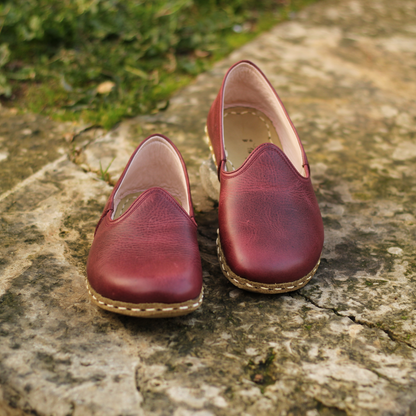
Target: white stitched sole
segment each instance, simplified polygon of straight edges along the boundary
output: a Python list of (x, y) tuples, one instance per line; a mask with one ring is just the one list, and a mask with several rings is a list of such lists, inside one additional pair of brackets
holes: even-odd
[(120, 314), (138, 317), (156, 318), (163, 317), (173, 317), (187, 314), (197, 309), (202, 304), (203, 298), (203, 288), (201, 291), (200, 295), (195, 299), (180, 303), (172, 304), (153, 303), (141, 304), (132, 304), (113, 300), (103, 297), (93, 290), (89, 283), (86, 279), (86, 286), (92, 302), (101, 308), (107, 310)]

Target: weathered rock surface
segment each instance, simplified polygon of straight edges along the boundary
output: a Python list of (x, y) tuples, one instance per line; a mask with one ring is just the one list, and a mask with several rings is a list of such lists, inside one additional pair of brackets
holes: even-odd
[[(3, 179), (0, 198), (1, 247), (0, 272), (0, 415), (173, 415), (177, 416), (242, 415), (416, 415), (416, 269), (415, 265), (416, 151), (416, 3), (406, 0), (328, 0), (304, 10), (292, 21), (278, 26), (237, 51), (172, 99), (170, 108), (164, 113), (130, 120), (108, 134), (76, 138), (76, 150), (61, 140), (66, 127), (36, 117), (26, 126), (4, 112), (1, 127), (0, 175)], [(234, 288), (221, 274), (215, 252), (216, 203), (206, 195), (201, 184), (210, 174), (209, 164), (200, 165), (210, 157), (203, 136), (205, 117), (226, 69), (238, 59), (250, 59), (259, 64), (279, 92), (301, 136), (311, 164), (314, 184), (324, 220), (326, 237), (321, 266), (312, 281), (300, 291), (282, 296), (257, 295)], [(135, 146), (153, 131), (167, 134), (178, 146), (187, 161), (199, 228), (199, 239), (204, 270), (205, 299), (201, 308), (189, 316), (162, 320), (141, 320), (100, 311), (87, 301), (84, 267), (93, 231), (111, 187), (97, 176), (112, 163), (108, 171), (115, 181)], [(35, 131), (44, 139), (37, 141), (24, 139)], [(27, 154), (14, 167), (12, 155)]]

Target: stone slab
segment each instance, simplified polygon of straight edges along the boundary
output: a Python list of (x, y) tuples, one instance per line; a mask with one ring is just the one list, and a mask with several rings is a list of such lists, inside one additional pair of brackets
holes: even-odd
[[(0, 201), (1, 241), (0, 280), (0, 415), (150, 415), (199, 416), (222, 415), (416, 415), (415, 219), (416, 104), (415, 100), (416, 62), (416, 3), (408, 0), (327, 0), (306, 9), (292, 21), (280, 25), (240, 49), (175, 96), (166, 112), (127, 121), (110, 133), (91, 139), (78, 138), (77, 156), (58, 153), (36, 166), (33, 171), (2, 190)], [(239, 59), (251, 59), (260, 65), (277, 89), (302, 137), (312, 169), (312, 177), (324, 220), (326, 237), (321, 267), (311, 282), (297, 293), (271, 296), (246, 293), (234, 287), (221, 275), (215, 248), (217, 221), (216, 201), (205, 194), (200, 178), (211, 171), (199, 168), (210, 156), (202, 137), (206, 114), (227, 68)], [(94, 228), (111, 187), (99, 178), (100, 168), (110, 166), (111, 181), (116, 180), (132, 151), (146, 135), (157, 132), (168, 135), (178, 146), (188, 165), (199, 227), (199, 240), (204, 272), (205, 299), (201, 308), (189, 316), (170, 319), (148, 320), (119, 316), (95, 308), (88, 300), (85, 287), (85, 263)], [(3, 132), (7, 143), (12, 133)]]

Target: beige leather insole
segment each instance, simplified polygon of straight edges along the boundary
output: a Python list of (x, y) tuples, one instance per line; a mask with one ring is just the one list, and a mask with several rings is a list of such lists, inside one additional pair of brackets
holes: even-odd
[(227, 170), (232, 171), (238, 169), (243, 163), (251, 152), (262, 143), (270, 142), (282, 149), (282, 145), (276, 131), (270, 119), (263, 113), (253, 108), (245, 107), (231, 107), (224, 110), (224, 141), (227, 158)]
[[(114, 215), (114, 219), (116, 219), (119, 217), (128, 210), (128, 209), (133, 203), (144, 191), (139, 191), (141, 192), (132, 193), (121, 199), (116, 209), (116, 211)], [(175, 197), (174, 198), (182, 207), (182, 204), (179, 198)]]

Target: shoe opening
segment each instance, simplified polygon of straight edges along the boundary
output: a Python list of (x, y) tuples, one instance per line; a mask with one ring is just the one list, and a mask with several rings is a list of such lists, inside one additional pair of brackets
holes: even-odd
[(161, 188), (168, 192), (183, 208), (191, 216), (188, 189), (185, 173), (179, 156), (169, 142), (162, 137), (157, 136), (153, 136), (143, 143), (134, 156), (114, 197), (114, 210), (113, 219), (120, 217), (134, 202), (142, 193), (151, 188), (156, 187)]

